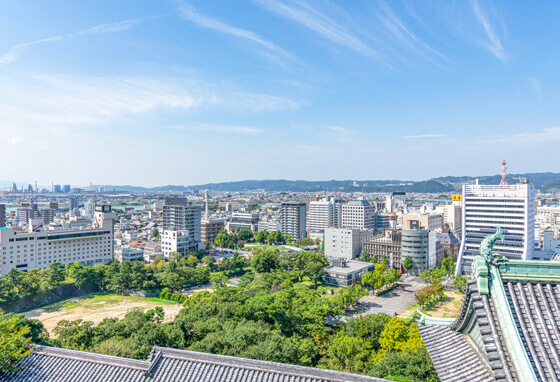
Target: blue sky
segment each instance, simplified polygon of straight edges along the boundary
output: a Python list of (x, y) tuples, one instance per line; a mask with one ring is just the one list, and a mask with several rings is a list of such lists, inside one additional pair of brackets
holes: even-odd
[(137, 1), (113, 0), (78, 1), (0, 1), (0, 128), (3, 159), (1, 179), (29, 182), (85, 184), (129, 184), (151, 186), (167, 184), (192, 184), (249, 179), (398, 179), (415, 180), (448, 175), (479, 175), (499, 173), (502, 156), (508, 161), (510, 172), (559, 171), (558, 149), (560, 145), (558, 48), (560, 3), (552, 1), (526, 3), (506, 1), (248, 0)]

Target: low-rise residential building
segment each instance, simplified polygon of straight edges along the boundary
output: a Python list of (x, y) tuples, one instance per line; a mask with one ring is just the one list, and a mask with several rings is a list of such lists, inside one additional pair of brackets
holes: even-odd
[(128, 247), (115, 247), (115, 260), (122, 264), (123, 261), (126, 260), (133, 262), (139, 260), (143, 261), (144, 257), (144, 252), (140, 249)]
[(216, 237), (222, 228), (223, 229), (225, 227), (225, 223), (223, 219), (203, 219), (201, 222), (201, 238), (203, 242), (208, 243), (214, 243)]
[(361, 282), (362, 276), (367, 272), (373, 272), (375, 269), (375, 265), (371, 263), (353, 260), (341, 260), (333, 259), (330, 265), (324, 268), (325, 274), (321, 279), (324, 284), (342, 287), (346, 287)]

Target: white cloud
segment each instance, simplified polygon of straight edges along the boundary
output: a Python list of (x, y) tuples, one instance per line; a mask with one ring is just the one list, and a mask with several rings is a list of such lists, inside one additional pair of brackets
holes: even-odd
[(530, 88), (533, 93), (536, 97), (540, 99), (542, 94), (542, 86), (540, 82), (536, 79), (532, 77), (530, 77), (526, 80), (528, 80)]
[(186, 113), (196, 108), (220, 109), (238, 113), (257, 113), (296, 109), (299, 104), (285, 97), (259, 93), (239, 92), (230, 85), (209, 83), (198, 78), (177, 78), (173, 77), (156, 79), (128, 77), (88, 77), (32, 74), (19, 79), (0, 77), (0, 115), (4, 115), (2, 123), (17, 128), (39, 124), (59, 130), (83, 124), (98, 124), (118, 121), (140, 115), (161, 111), (168, 113)]
[(13, 146), (16, 146), (23, 142), (25, 138), (21, 136), (15, 136), (9, 139), (8, 138), (8, 143)]
[(427, 134), (425, 135), (414, 135), (404, 136), (401, 138), (406, 139), (415, 139), (432, 138), (436, 138), (445, 137), (448, 135), (438, 134)]
[[(485, 32), (487, 40), (484, 44), (502, 63), (507, 64), (509, 56), (502, 44), (500, 38), (490, 20), (488, 13), (482, 8), (477, 0), (472, 0), (472, 8), (475, 15), (478, 21), (482, 26)], [(505, 26), (503, 19), (500, 19), (501, 24)]]
[(238, 135), (255, 136), (261, 134), (263, 130), (256, 128), (247, 126), (235, 125), (225, 125), (203, 124), (189, 126), (181, 125), (172, 126), (172, 128), (180, 130), (191, 130), (189, 131), (199, 130), (213, 132), (228, 134)]
[(353, 32), (322, 12), (318, 9), (303, 1), (298, 1), (297, 4), (288, 4), (275, 0), (255, 0), (264, 7), (269, 10), (276, 13), (285, 18), (290, 19), (313, 31), (332, 42), (349, 48), (362, 55), (384, 61), (380, 54), (370, 47)]
[(325, 125), (324, 127), (332, 132), (339, 134), (346, 135), (350, 135), (354, 134), (355, 131), (354, 130), (338, 126), (329, 125)]
[(23, 50), (30, 46), (38, 44), (63, 40), (63, 39), (82, 35), (110, 33), (129, 29), (140, 24), (151, 17), (146, 18), (142, 18), (127, 20), (120, 22), (100, 25), (74, 33), (52, 37), (35, 41), (18, 44), (14, 46), (6, 53), (0, 57), (0, 64), (6, 64), (11, 62), (17, 58), (21, 54)]
[(265, 39), (251, 31), (232, 26), (210, 16), (198, 12), (194, 7), (189, 4), (184, 3), (180, 3), (179, 8), (183, 17), (187, 20), (203, 28), (211, 29), (219, 32), (241, 38), (257, 44), (266, 50), (262, 53), (276, 62), (280, 64), (284, 63), (280, 59), (287, 59), (291, 61), (296, 61), (296, 59), (293, 55), (272, 42)]

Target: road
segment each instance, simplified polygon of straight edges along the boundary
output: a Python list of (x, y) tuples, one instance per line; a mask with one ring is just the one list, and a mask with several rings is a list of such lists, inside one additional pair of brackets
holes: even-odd
[(416, 277), (406, 277), (401, 280), (406, 283), (404, 290), (398, 291), (395, 289), (379, 296), (370, 296), (362, 297), (359, 301), (358, 310), (363, 312), (373, 308), (394, 312), (398, 314), (402, 312), (415, 303), (414, 292), (426, 286), (428, 284), (423, 283)]

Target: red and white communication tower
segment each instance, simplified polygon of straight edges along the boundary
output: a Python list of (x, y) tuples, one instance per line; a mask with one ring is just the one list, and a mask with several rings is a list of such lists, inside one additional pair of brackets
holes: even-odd
[(502, 176), (501, 180), (500, 185), (507, 185), (506, 170), (506, 163), (505, 159), (503, 159), (502, 164)]

